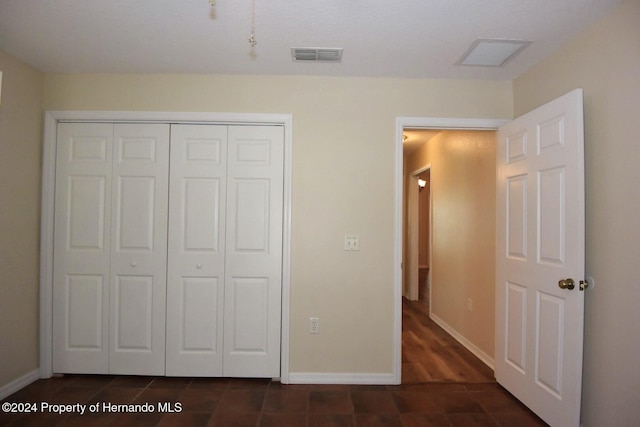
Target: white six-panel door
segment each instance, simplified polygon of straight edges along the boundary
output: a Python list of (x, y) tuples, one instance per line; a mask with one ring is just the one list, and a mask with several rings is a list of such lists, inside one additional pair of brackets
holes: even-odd
[(167, 333), (166, 374), (172, 376), (222, 376), (223, 346), (223, 330), (225, 245), (227, 125), (173, 125), (171, 132), (171, 154), (169, 250), (167, 298)]
[[(584, 295), (579, 286), (584, 274), (584, 180), (582, 91), (576, 90), (516, 119), (500, 128), (498, 133), (496, 315), (496, 339), (495, 372), (497, 381), (552, 426), (564, 427), (579, 426), (582, 365)], [(562, 280), (574, 279), (575, 287), (570, 290)]]

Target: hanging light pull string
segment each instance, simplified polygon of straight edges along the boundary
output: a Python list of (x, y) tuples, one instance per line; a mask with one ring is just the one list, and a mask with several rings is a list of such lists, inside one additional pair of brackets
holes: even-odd
[(251, 47), (254, 47), (257, 43), (256, 39), (255, 38), (255, 0), (252, 0), (251, 11), (251, 31), (249, 36), (248, 41)]

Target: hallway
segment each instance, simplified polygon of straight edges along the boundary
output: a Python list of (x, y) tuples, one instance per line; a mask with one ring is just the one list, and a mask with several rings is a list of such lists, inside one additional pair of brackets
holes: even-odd
[(413, 302), (403, 297), (402, 336), (402, 384), (438, 382), (471, 383), (488, 383), (495, 382), (493, 371), (428, 317), (429, 305), (429, 295), (426, 270), (421, 269), (420, 278), (419, 300)]

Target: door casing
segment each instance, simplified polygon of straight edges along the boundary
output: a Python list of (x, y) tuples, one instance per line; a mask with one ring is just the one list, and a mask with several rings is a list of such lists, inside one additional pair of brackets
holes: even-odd
[(284, 164), (282, 286), (281, 370), (280, 380), (284, 383), (289, 383), (290, 258), (291, 248), (291, 218), (292, 118), (292, 114), (222, 113), (191, 112), (86, 111), (45, 111), (44, 130), (41, 211), (40, 298), (39, 319), (40, 335), (40, 378), (48, 378), (53, 375), (52, 356), (52, 315), (53, 281), (54, 202), (57, 123), (66, 121), (81, 122), (155, 123), (180, 123), (266, 125), (284, 125)]

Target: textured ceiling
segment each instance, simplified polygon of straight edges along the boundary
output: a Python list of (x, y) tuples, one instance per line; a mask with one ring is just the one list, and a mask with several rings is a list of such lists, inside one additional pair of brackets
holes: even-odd
[[(556, 49), (579, 31), (603, 15), (621, 0), (335, 0), (255, 0), (255, 33), (258, 44), (252, 49), (247, 41), (251, 24), (251, 0), (219, 0), (213, 9), (206, 0), (0, 0), (0, 48), (45, 72), (76, 73), (196, 73), (365, 76), (420, 78), (470, 78), (508, 80), (515, 78)], [(503, 68), (454, 66), (457, 60), (477, 38), (504, 38), (532, 40), (532, 44)], [(290, 47), (340, 47), (344, 49), (342, 63), (301, 63), (292, 61)]]

